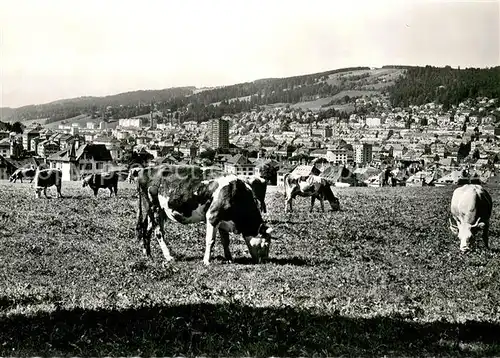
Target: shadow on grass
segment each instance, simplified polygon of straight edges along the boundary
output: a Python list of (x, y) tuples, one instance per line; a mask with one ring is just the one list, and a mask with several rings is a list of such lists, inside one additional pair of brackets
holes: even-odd
[[(119, 311), (76, 309), (37, 314), (29, 317), (18, 315), (0, 318), (0, 355), (65, 355), (92, 356), (115, 355), (169, 356), (174, 355), (273, 356), (392, 355), (486, 355), (499, 354), (500, 325), (490, 323), (468, 322), (461, 325), (441, 322), (427, 323), (415, 323), (392, 317), (357, 319), (340, 316), (323, 316), (293, 309), (256, 308), (231, 304), (222, 305), (204, 304), (152, 307)], [(462, 351), (460, 347), (471, 348)]]

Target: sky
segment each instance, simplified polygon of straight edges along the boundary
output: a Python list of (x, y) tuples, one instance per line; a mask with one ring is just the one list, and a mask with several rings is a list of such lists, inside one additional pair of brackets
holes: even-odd
[(211, 86), (226, 85), (270, 77), (285, 77), (355, 66), (379, 67), (390, 64), (477, 67), (500, 66), (500, 0), (441, 1), (435, 0), (228, 0), (84, 0), (0, 0), (0, 107), (14, 107), (88, 95), (99, 96), (144, 89), (158, 89), (180, 86)]

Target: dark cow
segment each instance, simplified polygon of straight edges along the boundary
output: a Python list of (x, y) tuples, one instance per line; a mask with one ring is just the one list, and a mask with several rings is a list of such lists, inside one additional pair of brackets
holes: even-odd
[(300, 176), (293, 176), (289, 174), (285, 174), (284, 178), (285, 196), (285, 213), (289, 207), (289, 211), (293, 211), (292, 206), (292, 201), (296, 196), (307, 197), (311, 197), (311, 201), (310, 212), (312, 212), (315, 201), (315, 199), (319, 199), (320, 201), (322, 211), (324, 211), (324, 199), (327, 199), (331, 205), (332, 211), (336, 211), (340, 210), (339, 200), (334, 195), (327, 180), (316, 175), (311, 175), (302, 177)]
[(22, 182), (23, 182), (23, 178), (26, 179), (30, 179), (30, 183), (32, 183), (34, 179), (36, 172), (36, 170), (32, 168), (21, 168), (19, 169), (18, 169), (10, 176), (9, 181), (15, 183), (18, 179)]
[(137, 219), (137, 238), (143, 242), (145, 255), (151, 256), (150, 241), (152, 233), (157, 239), (167, 262), (173, 259), (164, 241), (166, 219), (183, 224), (206, 222), (206, 247), (203, 262), (209, 266), (217, 229), (220, 234), (226, 260), (232, 261), (229, 245), (229, 233), (233, 232), (242, 235), (249, 249), (252, 258), (257, 264), (268, 257), (271, 238), (270, 234), (272, 230), (263, 221), (255, 195), (248, 184), (234, 175), (211, 177), (199, 167), (195, 166), (169, 165), (162, 165), (157, 167), (143, 169), (139, 172), (137, 185), (139, 194), (139, 205)]
[(117, 196), (118, 181), (119, 177), (118, 173), (114, 172), (107, 173), (93, 174), (87, 176), (83, 180), (82, 187), (89, 186), (93, 191), (96, 197), (100, 188), (109, 188), (110, 192), (109, 196), (111, 197), (114, 191), (115, 196)]
[(261, 177), (253, 176), (248, 177), (242, 176), (238, 177), (243, 180), (249, 184), (253, 191), (256, 197), (260, 204), (260, 208), (261, 212), (266, 213), (267, 211), (265, 203), (265, 197), (267, 189), (267, 181)]
[(450, 208), (453, 221), (450, 218), (450, 230), (460, 239), (460, 250), (466, 253), (469, 249), (470, 241), (480, 228), (482, 231), (482, 236), (485, 248), (489, 248), (489, 240), (488, 236), (489, 226), (489, 222), (492, 212), (492, 199), (489, 193), (480, 185), (467, 184), (454, 190)]
[(37, 198), (40, 198), (40, 194), (43, 188), (44, 197), (48, 198), (46, 191), (48, 187), (55, 186), (57, 191), (56, 197), (62, 198), (61, 192), (62, 180), (62, 171), (58, 169), (37, 169), (36, 171), (34, 180), (35, 184), (35, 194)]

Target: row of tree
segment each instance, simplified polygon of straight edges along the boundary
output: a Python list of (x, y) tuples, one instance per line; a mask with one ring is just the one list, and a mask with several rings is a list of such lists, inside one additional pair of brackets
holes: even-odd
[(13, 123), (5, 122), (0, 121), (0, 130), (3, 131), (15, 132), (16, 133), (22, 134), (25, 127), (22, 123), (18, 122)]
[(391, 103), (395, 106), (406, 107), (410, 105), (420, 105), (431, 102), (435, 102), (443, 105), (443, 110), (448, 110), (452, 105), (456, 105), (470, 98), (482, 97), (495, 98), (500, 98), (500, 67), (482, 69), (476, 68), (458, 69), (454, 69), (449, 66), (442, 68), (427, 66), (425, 67), (411, 67), (406, 70), (405, 76), (400, 77), (389, 90)]

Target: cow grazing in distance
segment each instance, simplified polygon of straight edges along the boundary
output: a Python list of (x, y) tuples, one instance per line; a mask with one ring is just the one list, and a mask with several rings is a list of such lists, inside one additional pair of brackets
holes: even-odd
[(36, 170), (32, 168), (22, 168), (18, 169), (10, 176), (9, 181), (14, 183), (19, 179), (22, 183), (24, 178), (25, 179), (29, 179), (31, 184), (33, 182), (36, 172)]
[(114, 191), (115, 196), (117, 196), (118, 181), (119, 177), (118, 173), (114, 172), (107, 173), (93, 174), (87, 176), (83, 179), (82, 186), (83, 187), (89, 186), (93, 191), (96, 197), (100, 188), (109, 188), (110, 192), (109, 196), (111, 197)]
[(217, 231), (220, 235), (226, 261), (232, 261), (229, 245), (229, 233), (233, 232), (242, 235), (249, 249), (252, 259), (258, 263), (268, 258), (271, 238), (270, 234), (272, 230), (263, 221), (254, 193), (247, 183), (233, 175), (211, 178), (209, 173), (204, 172), (200, 167), (179, 165), (162, 165), (157, 167), (145, 168), (139, 172), (137, 184), (139, 195), (136, 231), (138, 239), (143, 241), (145, 255), (151, 256), (150, 241), (152, 234), (156, 237), (166, 260), (169, 261), (173, 259), (164, 241), (167, 218), (177, 223), (186, 224), (202, 222), (206, 222), (206, 245), (203, 261), (205, 265), (209, 265)]
[(256, 197), (260, 204), (260, 209), (263, 214), (267, 212), (265, 201), (265, 197), (267, 189), (267, 181), (261, 177), (255, 176), (251, 176), (247, 177), (243, 176), (238, 177), (243, 180), (249, 184), (253, 191)]
[(319, 199), (320, 201), (322, 211), (324, 211), (324, 199), (328, 200), (331, 206), (332, 211), (336, 211), (340, 210), (340, 204), (338, 198), (336, 198), (330, 187), (330, 185), (327, 180), (316, 175), (311, 175), (303, 177), (295, 176), (288, 174), (284, 175), (285, 199), (285, 213), (288, 209), (293, 212), (292, 205), (292, 201), (296, 196), (307, 197), (311, 197), (311, 201), (310, 212), (312, 212), (315, 201), (315, 199)]
[(135, 181), (137, 177), (139, 172), (142, 168), (131, 168), (129, 171), (129, 173), (127, 179), (128, 182), (131, 183)]
[(492, 199), (489, 193), (480, 185), (468, 184), (454, 190), (451, 202), (451, 214), (455, 223), (450, 219), (450, 230), (460, 239), (460, 251), (467, 252), (473, 237), (479, 229), (482, 229), (482, 236), (485, 248), (489, 248), (488, 236), (489, 226), (489, 222), (492, 211)]
[(40, 194), (43, 188), (44, 197), (48, 198), (46, 191), (48, 187), (55, 186), (57, 191), (56, 197), (62, 198), (61, 192), (62, 180), (62, 171), (59, 169), (37, 169), (35, 175), (34, 181), (35, 189), (35, 194), (37, 198), (40, 198)]

